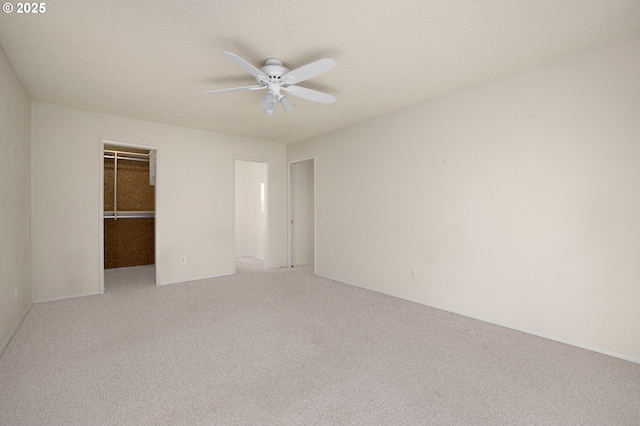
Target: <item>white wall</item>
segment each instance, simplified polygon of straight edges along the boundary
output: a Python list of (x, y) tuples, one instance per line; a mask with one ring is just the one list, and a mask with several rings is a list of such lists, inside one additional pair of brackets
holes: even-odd
[(264, 212), (261, 211), (261, 182), (267, 180), (267, 164), (261, 162), (237, 160), (236, 165), (236, 256), (251, 256), (264, 260), (267, 231), (267, 206)]
[(293, 227), (293, 261), (294, 265), (301, 265), (314, 262), (315, 255), (314, 250), (315, 243), (314, 236), (315, 232), (314, 223), (315, 221), (314, 216), (315, 212), (314, 207), (314, 164), (313, 159), (292, 163), (290, 180), (292, 189), (292, 208), (294, 224)]
[[(283, 145), (209, 133), (202, 131), (77, 110), (34, 102), (32, 120), (33, 284), (34, 300), (41, 301), (95, 293), (99, 292), (100, 238), (100, 207), (101, 139), (158, 147), (157, 161), (156, 224), (158, 234), (157, 257), (159, 283), (164, 284), (215, 276), (231, 274), (234, 266), (233, 235), (234, 211), (234, 156), (263, 158), (270, 163), (269, 235), (269, 266), (286, 266), (286, 153)], [(181, 255), (186, 255), (186, 264), (179, 263)]]
[(0, 353), (3, 351), (32, 304), (31, 279), (31, 245), (30, 241), (31, 201), (30, 133), (31, 111), (30, 100), (3, 49), (0, 46)]
[[(476, 87), (465, 89), (438, 99), (289, 146), (288, 161), (316, 155), (316, 196), (318, 220), (324, 221), (317, 234), (316, 270), (319, 274), (411, 300), (627, 358), (640, 362), (640, 120), (640, 35), (572, 54)], [(410, 268), (417, 268), (417, 279), (410, 278)]]

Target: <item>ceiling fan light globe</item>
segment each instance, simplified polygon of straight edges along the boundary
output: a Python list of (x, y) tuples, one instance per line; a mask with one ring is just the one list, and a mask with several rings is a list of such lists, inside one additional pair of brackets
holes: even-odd
[(269, 91), (260, 101), (260, 106), (264, 109), (262, 110), (267, 110), (274, 109), (275, 107), (276, 99), (274, 94), (270, 92)]
[(295, 103), (293, 102), (288, 98), (284, 96), (282, 96), (280, 100), (280, 101), (285, 112), (290, 112), (293, 108), (295, 105)]
[(263, 112), (268, 115), (270, 116), (274, 116), (275, 114), (275, 106), (272, 107), (268, 109), (263, 109)]

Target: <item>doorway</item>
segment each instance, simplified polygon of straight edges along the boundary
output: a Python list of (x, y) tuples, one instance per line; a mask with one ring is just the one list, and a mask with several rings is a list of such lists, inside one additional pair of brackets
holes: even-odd
[(257, 264), (262, 268), (268, 268), (268, 188), (267, 184), (268, 163), (260, 160), (245, 159), (235, 158), (235, 165), (235, 265), (242, 260), (250, 259), (253, 264)]
[(104, 292), (105, 269), (114, 270), (135, 266), (146, 266), (151, 269), (153, 283), (157, 285), (158, 279), (156, 259), (157, 254), (156, 197), (157, 167), (157, 148), (148, 146), (101, 140), (100, 145), (101, 149), (100, 212), (101, 216), (100, 239), (100, 293)]
[(315, 158), (310, 158), (289, 163), (290, 201), (290, 266), (292, 267), (311, 263), (315, 263)]

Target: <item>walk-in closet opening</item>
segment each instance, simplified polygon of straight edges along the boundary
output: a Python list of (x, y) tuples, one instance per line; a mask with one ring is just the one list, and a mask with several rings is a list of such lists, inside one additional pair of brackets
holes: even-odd
[(261, 260), (264, 267), (268, 267), (267, 247), (268, 235), (267, 225), (268, 221), (267, 194), (267, 163), (265, 162), (235, 159), (235, 258), (249, 257)]
[(290, 242), (289, 265), (292, 267), (311, 263), (315, 263), (315, 159), (300, 160), (289, 163), (289, 179), (290, 201), (289, 206), (290, 226), (289, 230)]
[(104, 271), (133, 267), (146, 267), (155, 273), (155, 254), (156, 228), (155, 224), (156, 150), (134, 146), (113, 144), (105, 142), (103, 146), (103, 274), (102, 291), (104, 291)]

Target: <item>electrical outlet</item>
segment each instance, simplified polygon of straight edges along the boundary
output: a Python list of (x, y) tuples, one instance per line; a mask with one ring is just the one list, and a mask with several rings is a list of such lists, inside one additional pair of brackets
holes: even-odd
[(415, 268), (411, 269), (411, 278), (417, 278), (417, 270), (418, 269)]
[(180, 256), (180, 262), (181, 264), (185, 264), (186, 262), (186, 257), (187, 256), (184, 255)]

